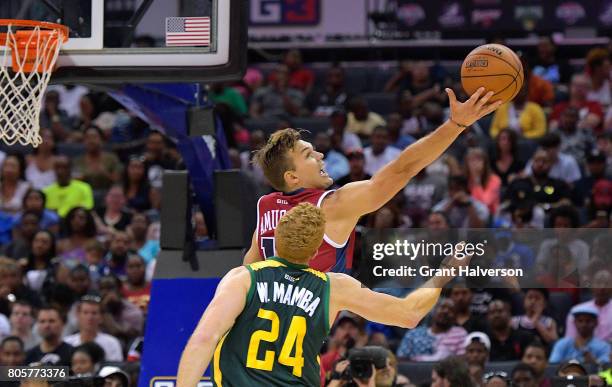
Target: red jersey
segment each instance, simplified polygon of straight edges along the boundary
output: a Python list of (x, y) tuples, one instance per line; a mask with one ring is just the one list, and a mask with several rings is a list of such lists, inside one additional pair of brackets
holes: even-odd
[[(307, 202), (319, 207), (327, 195), (332, 194), (335, 190), (301, 189), (291, 193), (275, 192), (261, 197), (258, 202), (257, 209), (257, 239), (260, 255), (265, 258), (276, 255), (274, 239), (274, 231), (280, 218), (289, 210), (300, 203)], [(335, 243), (326, 235), (316, 255), (310, 262), (310, 267), (323, 272), (347, 272), (351, 269), (354, 244), (354, 229), (348, 239), (341, 244)]]

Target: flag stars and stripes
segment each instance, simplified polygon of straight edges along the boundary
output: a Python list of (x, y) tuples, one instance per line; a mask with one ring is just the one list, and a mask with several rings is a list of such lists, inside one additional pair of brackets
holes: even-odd
[(168, 17), (166, 20), (166, 46), (210, 46), (210, 31), (211, 27), (210, 22), (210, 17)]

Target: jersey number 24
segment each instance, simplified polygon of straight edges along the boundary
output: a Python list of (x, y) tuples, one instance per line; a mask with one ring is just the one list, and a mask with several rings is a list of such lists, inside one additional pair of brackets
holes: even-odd
[[(266, 371), (272, 371), (276, 356), (275, 351), (269, 350), (265, 351), (263, 359), (258, 359), (259, 347), (261, 341), (275, 343), (279, 338), (280, 321), (277, 313), (273, 311), (260, 308), (256, 317), (270, 321), (271, 327), (269, 331), (263, 330), (258, 330), (253, 333), (250, 339), (248, 350), (246, 366), (250, 368)], [(297, 377), (301, 377), (304, 364), (303, 351), (303, 341), (306, 334), (306, 319), (302, 316), (293, 316), (278, 358), (278, 363), (292, 368), (292, 373)]]

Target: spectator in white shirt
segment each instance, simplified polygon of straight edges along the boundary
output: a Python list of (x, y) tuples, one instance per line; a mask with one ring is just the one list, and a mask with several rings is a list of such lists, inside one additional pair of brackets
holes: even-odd
[(104, 349), (106, 361), (124, 361), (123, 352), (119, 340), (113, 336), (100, 332), (100, 328), (102, 321), (102, 312), (101, 299), (96, 296), (84, 296), (77, 307), (77, 316), (79, 329), (78, 333), (68, 336), (63, 341), (75, 347), (83, 343), (94, 341)]
[[(577, 305), (576, 307), (586, 306), (596, 308), (599, 313), (599, 320), (594, 332), (595, 337), (605, 341), (610, 341), (612, 338), (612, 303), (610, 300), (612, 293), (610, 286), (612, 282), (612, 274), (607, 270), (601, 270), (595, 274), (591, 290), (593, 299)], [(566, 322), (566, 337), (576, 338), (577, 334), (576, 328), (574, 322), (574, 315), (570, 313), (567, 317)]]
[(372, 144), (364, 150), (365, 162), (365, 172), (372, 176), (385, 165), (397, 157), (402, 151), (389, 145), (389, 138), (387, 130), (384, 126), (377, 126), (374, 130), (370, 139)]
[[(575, 158), (560, 151), (561, 145), (561, 137), (556, 133), (549, 133), (540, 140), (541, 147), (548, 153), (552, 165), (548, 176), (554, 178), (562, 180), (571, 186), (572, 185), (581, 178), (581, 173), (580, 168)], [(532, 161), (530, 160), (525, 169), (526, 175), (531, 175), (531, 167)]]

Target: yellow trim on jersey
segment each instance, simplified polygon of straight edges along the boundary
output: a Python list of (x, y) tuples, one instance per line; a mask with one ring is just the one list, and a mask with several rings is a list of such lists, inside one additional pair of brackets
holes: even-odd
[(310, 273), (318, 277), (324, 281), (327, 281), (327, 277), (324, 273), (311, 268), (307, 268), (302, 270)]
[(222, 386), (222, 373), (219, 365), (220, 361), (221, 349), (228, 332), (221, 339), (218, 343), (216, 347), (214, 352), (213, 363), (213, 373), (215, 384), (220, 387)]
[(250, 264), (249, 266), (254, 272), (263, 268), (274, 267), (286, 267), (286, 265), (280, 262), (273, 260), (264, 260), (266, 261), (261, 261), (254, 263)]

